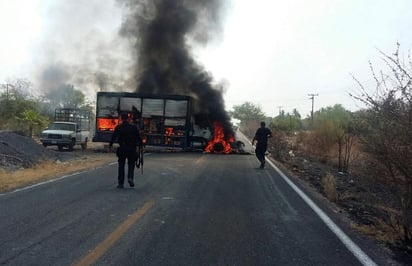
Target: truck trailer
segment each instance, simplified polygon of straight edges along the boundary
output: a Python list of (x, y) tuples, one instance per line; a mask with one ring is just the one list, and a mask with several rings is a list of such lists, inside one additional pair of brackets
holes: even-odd
[(109, 142), (113, 133), (114, 129), (119, 123), (121, 114), (127, 113), (129, 118), (129, 122), (137, 125), (140, 130), (141, 134), (146, 145), (189, 149), (195, 147), (204, 148), (211, 137), (210, 129), (204, 121), (201, 125), (196, 124), (194, 115), (192, 112), (192, 98), (188, 96), (174, 95), (150, 95), (137, 93), (119, 92), (98, 92), (96, 102), (96, 117), (95, 134), (93, 138), (93, 142)]

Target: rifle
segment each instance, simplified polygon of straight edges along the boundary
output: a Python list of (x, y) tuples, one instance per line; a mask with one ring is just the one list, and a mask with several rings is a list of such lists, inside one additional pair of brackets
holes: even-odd
[[(141, 174), (143, 174), (143, 142), (141, 142), (139, 146), (139, 150), (137, 154), (137, 158), (135, 162), (135, 166), (138, 168), (141, 168)], [(139, 131), (139, 119), (141, 119), (141, 113), (133, 104), (132, 108), (133, 112), (134, 123), (137, 127)], [(142, 138), (141, 141), (143, 141)]]
[(139, 146), (139, 163), (141, 167), (141, 173), (143, 176), (143, 170), (144, 158), (143, 153), (144, 155), (143, 145), (143, 144)]
[(137, 158), (135, 162), (135, 165), (136, 167), (141, 169), (141, 173), (143, 176), (143, 168), (144, 158), (143, 156), (144, 152), (143, 148), (143, 144), (139, 146), (139, 151), (137, 153)]

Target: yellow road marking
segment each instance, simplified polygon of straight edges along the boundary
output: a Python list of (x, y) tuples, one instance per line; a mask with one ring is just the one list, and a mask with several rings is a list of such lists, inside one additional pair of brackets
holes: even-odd
[(154, 201), (152, 200), (147, 202), (127, 219), (114, 230), (108, 237), (93, 249), (89, 254), (84, 257), (74, 265), (78, 266), (91, 265), (97, 261), (100, 257), (104, 255), (107, 250), (123, 235), (124, 235), (129, 228), (138, 220), (154, 205)]

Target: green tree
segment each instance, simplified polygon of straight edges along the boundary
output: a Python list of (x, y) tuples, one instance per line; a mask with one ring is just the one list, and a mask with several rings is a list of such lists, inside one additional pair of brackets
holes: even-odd
[(265, 120), (265, 116), (260, 106), (254, 104), (250, 102), (246, 102), (242, 104), (234, 106), (232, 111), (229, 112), (229, 115), (234, 118), (240, 120), (240, 129), (249, 137), (253, 137), (254, 134), (260, 122)]
[(315, 125), (315, 130), (322, 131), (316, 137), (324, 139), (321, 142), (322, 146), (326, 151), (336, 144), (338, 145), (338, 170), (344, 172), (348, 171), (350, 154), (354, 138), (353, 131), (351, 130), (352, 124), (351, 113), (339, 104), (337, 104), (331, 107), (322, 108), (314, 114)]
[(273, 129), (279, 130), (284, 132), (288, 135), (293, 135), (295, 131), (300, 130), (302, 126), (301, 116), (295, 108), (292, 113), (286, 113), (282, 110), (279, 115), (272, 119), (270, 126)]
[(36, 128), (38, 132), (46, 126), (48, 125), (49, 121), (48, 117), (40, 114), (37, 110), (33, 109), (26, 109), (21, 113), (21, 117), (18, 117), (19, 120), (22, 121), (23, 127), (24, 129), (25, 127), (28, 132), (28, 136), (31, 137), (33, 136), (33, 132)]
[(65, 84), (56, 89), (45, 94), (45, 98), (49, 101), (50, 109), (52, 112), (56, 108), (80, 108), (84, 106), (86, 102), (86, 98), (84, 94), (79, 90), (75, 89), (73, 85)]
[(35, 98), (30, 94), (31, 86), (30, 82), (23, 80), (16, 80), (8, 83), (7, 91), (2, 93), (0, 96), (0, 129), (20, 131), (30, 136), (32, 136), (34, 132), (38, 133), (48, 122), (47, 116), (42, 115), (40, 112), (41, 101)]
[(265, 119), (265, 115), (262, 110), (261, 107), (250, 102), (246, 102), (242, 104), (234, 106), (232, 111), (229, 112), (230, 116), (241, 121), (241, 123), (246, 123), (252, 121), (258, 122), (261, 121)]
[(19, 125), (18, 117), (24, 110), (29, 109), (36, 109), (38, 105), (35, 100), (28, 92), (30, 89), (30, 83), (23, 80), (18, 80), (7, 83), (7, 91), (2, 93), (0, 96), (0, 128), (10, 130), (20, 130)]

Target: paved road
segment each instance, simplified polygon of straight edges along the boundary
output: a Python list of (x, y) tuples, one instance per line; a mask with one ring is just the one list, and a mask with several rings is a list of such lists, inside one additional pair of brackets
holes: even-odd
[[(259, 169), (255, 157), (251, 155), (219, 155), (196, 153), (154, 153), (146, 156), (144, 176), (136, 172), (136, 188), (116, 189), (116, 164), (62, 178), (56, 181), (15, 192), (0, 195), (0, 265), (225, 265), (350, 265), (373, 264), (368, 258), (357, 258), (325, 224), (313, 210), (285, 181), (279, 173), (268, 164), (265, 170)], [(381, 260), (372, 251), (376, 249), (360, 238), (363, 245), (375, 262)]]

